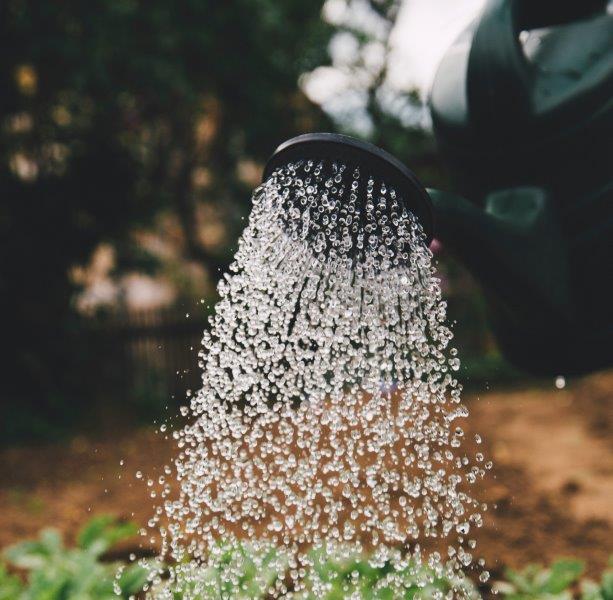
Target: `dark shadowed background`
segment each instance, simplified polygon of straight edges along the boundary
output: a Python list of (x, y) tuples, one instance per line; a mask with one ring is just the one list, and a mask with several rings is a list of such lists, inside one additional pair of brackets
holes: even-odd
[[(3, 4), (0, 118), (3, 139), (0, 172), (0, 210), (2, 326), (5, 354), (2, 382), (2, 442), (54, 437), (90, 420), (114, 414), (115, 403), (124, 419), (151, 414), (198, 382), (194, 352), (215, 296), (215, 282), (228, 265), (250, 206), (250, 192), (260, 181), (263, 163), (279, 142), (293, 135), (312, 130), (339, 130), (363, 136), (390, 150), (411, 166), (428, 186), (449, 184), (435, 151), (419, 80), (397, 82), (390, 72), (402, 58), (392, 36), (402, 2), (329, 2), (322, 16), (322, 2), (249, 0), (227, 3), (113, 1), (45, 3), (12, 0)], [(492, 356), (478, 293), (461, 270), (444, 258), (441, 271), (465, 356)]]

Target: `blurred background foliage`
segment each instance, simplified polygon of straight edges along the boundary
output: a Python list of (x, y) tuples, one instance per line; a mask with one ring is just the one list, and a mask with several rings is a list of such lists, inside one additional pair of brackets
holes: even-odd
[[(0, 35), (4, 43), (0, 58), (0, 196), (0, 285), (3, 344), (0, 426), (3, 442), (60, 435), (77, 422), (111, 414), (114, 405), (125, 415), (151, 414), (198, 382), (194, 353), (215, 297), (215, 282), (229, 263), (249, 209), (250, 191), (258, 184), (264, 162), (276, 145), (288, 137), (310, 130), (337, 130), (364, 137), (386, 148), (410, 165), (428, 186), (448, 187), (447, 176), (437, 157), (422, 96), (413, 89), (398, 90), (388, 84), (390, 37), (401, 3), (393, 0), (276, 0), (184, 0), (172, 3), (162, 0), (69, 0), (59, 3), (7, 0), (0, 5)], [(486, 331), (482, 298), (466, 273), (442, 252), (439, 267), (453, 318), (461, 322), (458, 344), (476, 363), (481, 377), (493, 377), (499, 361)], [(350, 84), (344, 94), (318, 101), (314, 81), (317, 72), (335, 65)], [(182, 379), (180, 386), (169, 385), (169, 378)]]

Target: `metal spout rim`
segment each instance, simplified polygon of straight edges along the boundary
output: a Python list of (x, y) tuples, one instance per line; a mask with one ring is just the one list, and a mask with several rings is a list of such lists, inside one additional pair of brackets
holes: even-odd
[(266, 180), (277, 168), (293, 160), (308, 158), (326, 158), (356, 162), (369, 168), (372, 174), (382, 178), (390, 185), (394, 186), (405, 200), (407, 207), (418, 218), (426, 237), (426, 243), (429, 244), (433, 238), (435, 222), (432, 202), (425, 188), (410, 169), (388, 152), (370, 143), (342, 134), (320, 132), (303, 134), (289, 139), (278, 146), (269, 159), (264, 168), (262, 181)]

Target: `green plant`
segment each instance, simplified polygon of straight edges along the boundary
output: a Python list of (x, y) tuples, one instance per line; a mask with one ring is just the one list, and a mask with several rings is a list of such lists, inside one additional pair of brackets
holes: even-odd
[(102, 555), (118, 542), (136, 534), (136, 527), (130, 523), (122, 523), (110, 516), (105, 515), (94, 518), (79, 532), (76, 548), (66, 548), (59, 533), (53, 529), (43, 530), (37, 540), (23, 542), (10, 547), (2, 555), (11, 566), (27, 571), (27, 579), (25, 583), (7, 572), (5, 565), (0, 565), (0, 600), (115, 600), (128, 597), (140, 591), (147, 578), (146, 571), (135, 563), (121, 570), (117, 562), (102, 562)]
[[(293, 598), (304, 600), (323, 598), (327, 600), (341, 600), (358, 597), (370, 600), (391, 600), (398, 599), (411, 600), (418, 597), (424, 600), (444, 597), (453, 589), (463, 588), (466, 598), (479, 598), (477, 591), (469, 581), (461, 582), (438, 576), (430, 568), (410, 566), (400, 574), (403, 589), (402, 596), (398, 596), (398, 572), (395, 573), (396, 584), (391, 583), (392, 568), (389, 562), (380, 567), (372, 565), (368, 559), (358, 556), (342, 559), (319, 552), (312, 552), (310, 567), (305, 578), (305, 589), (301, 592), (293, 591)], [(288, 563), (285, 557), (272, 547), (265, 550), (256, 550), (248, 543), (225, 543), (214, 549), (216, 567), (204, 568), (192, 563), (183, 563), (174, 569), (173, 583), (160, 581), (154, 589), (154, 598), (158, 594), (172, 592), (175, 600), (182, 600), (186, 597), (199, 600), (223, 598), (232, 599), (266, 599), (279, 581), (280, 574), (286, 570)]]
[[(206, 567), (187, 560), (176, 565), (171, 570), (173, 574), (169, 581), (160, 580), (152, 587), (153, 597), (161, 595), (166, 598), (170, 592), (176, 600), (186, 598), (202, 600), (211, 598), (252, 599), (267, 598), (269, 591), (287, 567), (287, 561), (272, 545), (264, 550), (256, 550), (251, 544), (239, 542), (229, 543), (221, 543), (212, 550), (215, 566)], [(162, 564), (160, 572), (165, 570)]]
[(9, 573), (4, 565), (0, 564), (0, 600), (13, 600), (20, 597), (23, 590), (23, 585), (20, 579), (16, 576)]
[[(327, 589), (325, 600), (342, 600), (349, 597), (354, 598), (358, 593), (360, 598), (366, 598), (374, 600), (392, 600), (396, 599), (411, 600), (418, 597), (423, 600), (444, 597), (453, 589), (457, 590), (461, 588), (466, 598), (479, 598), (478, 593), (469, 580), (462, 581), (438, 575), (430, 567), (410, 565), (402, 572), (395, 572), (389, 561), (380, 566), (373, 566), (370, 560), (364, 557), (355, 557), (343, 560), (321, 554), (313, 554), (312, 556), (313, 561), (312, 572), (316, 574), (317, 585), (312, 577), (307, 576), (307, 587), (309, 591), (304, 595), (305, 600), (310, 600), (315, 597), (313, 593), (315, 584), (319, 587), (323, 584)], [(398, 592), (399, 575), (402, 582), (402, 592)]]
[[(27, 572), (26, 582), (8, 571), (5, 564), (0, 563), (0, 600), (111, 600), (130, 597), (140, 592), (148, 581), (148, 573), (158, 570), (161, 576), (168, 568), (152, 563), (150, 570), (133, 563), (129, 566), (103, 561), (103, 555), (118, 542), (136, 534), (136, 527), (105, 515), (93, 519), (78, 533), (75, 548), (65, 548), (59, 533), (51, 528), (41, 532), (38, 540), (24, 542), (8, 548), (3, 554), (8, 563)], [(401, 573), (403, 590), (401, 595), (389, 579), (394, 570), (389, 562), (377, 567), (366, 557), (357, 556), (341, 558), (320, 552), (313, 552), (305, 581), (305, 591), (292, 597), (308, 600), (318, 597), (327, 600), (343, 600), (347, 598), (359, 598), (371, 600), (425, 600), (448, 597), (450, 591), (462, 588), (464, 597), (477, 600), (480, 594), (470, 582), (437, 575), (431, 568), (409, 564)], [(267, 598), (288, 565), (287, 559), (273, 547), (258, 551), (251, 543), (219, 543), (214, 550), (216, 567), (204, 568), (188, 561), (176, 566), (174, 583), (154, 578), (153, 592), (172, 593), (175, 600), (181, 600), (185, 597), (200, 600), (216, 598), (254, 600)], [(570, 559), (557, 560), (548, 568), (538, 565), (530, 565), (519, 571), (506, 570), (506, 581), (497, 582), (494, 587), (499, 594), (510, 600), (571, 600), (577, 596), (582, 600), (613, 600), (613, 556), (599, 583), (588, 579), (579, 581), (585, 567), (581, 561)]]
[(571, 559), (561, 559), (554, 562), (548, 569), (536, 564), (532, 564), (519, 571), (507, 569), (505, 574), (508, 581), (495, 583), (495, 588), (499, 593), (511, 600), (526, 600), (535, 599), (564, 600), (573, 598), (570, 588), (577, 583), (583, 572), (584, 566), (582, 561)]
[(581, 596), (582, 600), (613, 600), (613, 555), (609, 560), (609, 568), (603, 573), (600, 584), (590, 580), (585, 580), (581, 582)]

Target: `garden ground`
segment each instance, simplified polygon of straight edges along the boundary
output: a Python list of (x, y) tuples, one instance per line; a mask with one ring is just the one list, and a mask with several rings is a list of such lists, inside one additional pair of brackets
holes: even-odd
[[(478, 553), (484, 556), (494, 577), (500, 576), (504, 566), (520, 567), (534, 561), (546, 563), (561, 555), (585, 559), (589, 573), (595, 575), (603, 569), (613, 548), (613, 372), (606, 372), (577, 381), (559, 391), (552, 385), (491, 391), (466, 396), (471, 415), (466, 428), (470, 440), (477, 431), (484, 437), (487, 450), (495, 465), (481, 492), (483, 499), (490, 504), (485, 527), (479, 534)], [(108, 427), (105, 435), (76, 437), (65, 444), (7, 449), (0, 452), (0, 548), (18, 540), (35, 536), (40, 529), (49, 526), (57, 527), (70, 539), (79, 527), (94, 514), (112, 513), (144, 524), (151, 515), (153, 501), (149, 500), (145, 483), (133, 475), (138, 469), (153, 477), (173, 455), (172, 441), (151, 429), (124, 431), (120, 426)], [(125, 554), (138, 546), (138, 539), (133, 547), (121, 549)]]

